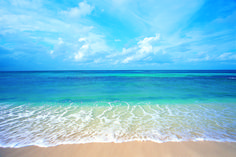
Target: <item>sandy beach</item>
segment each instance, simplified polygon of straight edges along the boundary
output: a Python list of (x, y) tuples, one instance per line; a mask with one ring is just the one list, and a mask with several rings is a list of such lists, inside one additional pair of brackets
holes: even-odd
[(231, 157), (236, 156), (236, 143), (220, 142), (169, 142), (165, 143), (143, 142), (128, 142), (124, 143), (100, 143), (61, 145), (53, 147), (49, 147), (45, 148), (42, 147), (32, 146), (20, 148), (0, 148), (0, 157), (53, 157), (74, 157), (78, 156), (89, 157), (93, 157), (97, 156), (104, 157), (142, 157), (146, 156), (151, 157), (172, 157), (203, 157)]

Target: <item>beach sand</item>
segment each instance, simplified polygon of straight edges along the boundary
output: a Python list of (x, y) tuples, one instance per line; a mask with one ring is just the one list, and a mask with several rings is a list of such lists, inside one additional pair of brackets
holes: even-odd
[(81, 157), (142, 157), (188, 157), (236, 157), (236, 143), (224, 142), (169, 142), (165, 143), (143, 142), (126, 142), (124, 143), (100, 143), (78, 144), (72, 144), (62, 145), (51, 147), (43, 147), (31, 146), (20, 148), (0, 148), (0, 157)]

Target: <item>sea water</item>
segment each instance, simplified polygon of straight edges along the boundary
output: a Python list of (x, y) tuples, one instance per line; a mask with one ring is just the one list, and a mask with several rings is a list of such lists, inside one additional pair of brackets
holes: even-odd
[(31, 145), (46, 146), (53, 146), (62, 144), (101, 142), (123, 142), (136, 140), (141, 141), (168, 142), (166, 141), (205, 141), (236, 142), (236, 71), (218, 71), (213, 71), (52, 71), (30, 72), (0, 72), (0, 147), (21, 147)]

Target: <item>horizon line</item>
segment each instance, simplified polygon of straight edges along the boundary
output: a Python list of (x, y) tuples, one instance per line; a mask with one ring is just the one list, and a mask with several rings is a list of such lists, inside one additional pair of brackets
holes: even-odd
[(142, 70), (144, 69), (119, 69), (121, 70), (116, 69), (112, 70), (110, 69), (104, 70), (106, 69), (94, 70), (96, 69), (92, 70), (90, 69), (88, 70), (0, 70), (0, 72), (52, 72), (69, 71), (236, 71), (236, 69), (165, 69), (167, 70), (161, 69), (157, 69), (159, 70), (155, 69), (155, 70), (148, 69)]

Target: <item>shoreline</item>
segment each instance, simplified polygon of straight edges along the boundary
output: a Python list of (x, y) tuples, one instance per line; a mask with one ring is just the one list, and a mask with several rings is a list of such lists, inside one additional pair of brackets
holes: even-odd
[(188, 142), (172, 142), (158, 143), (147, 141), (133, 141), (135, 142), (113, 143), (97, 143), (75, 144), (67, 144), (49, 147), (29, 146), (24, 147), (20, 148), (6, 148), (0, 147), (0, 157), (32, 157), (30, 156), (39, 157), (59, 157), (76, 156), (91, 157), (96, 156), (109, 157), (111, 156), (116, 157), (120, 156), (125, 157), (142, 157), (146, 156), (150, 157), (163, 156), (185, 156), (198, 157), (202, 156), (207, 157), (218, 157), (225, 156), (230, 157), (236, 156), (236, 142), (212, 142), (208, 141)]

